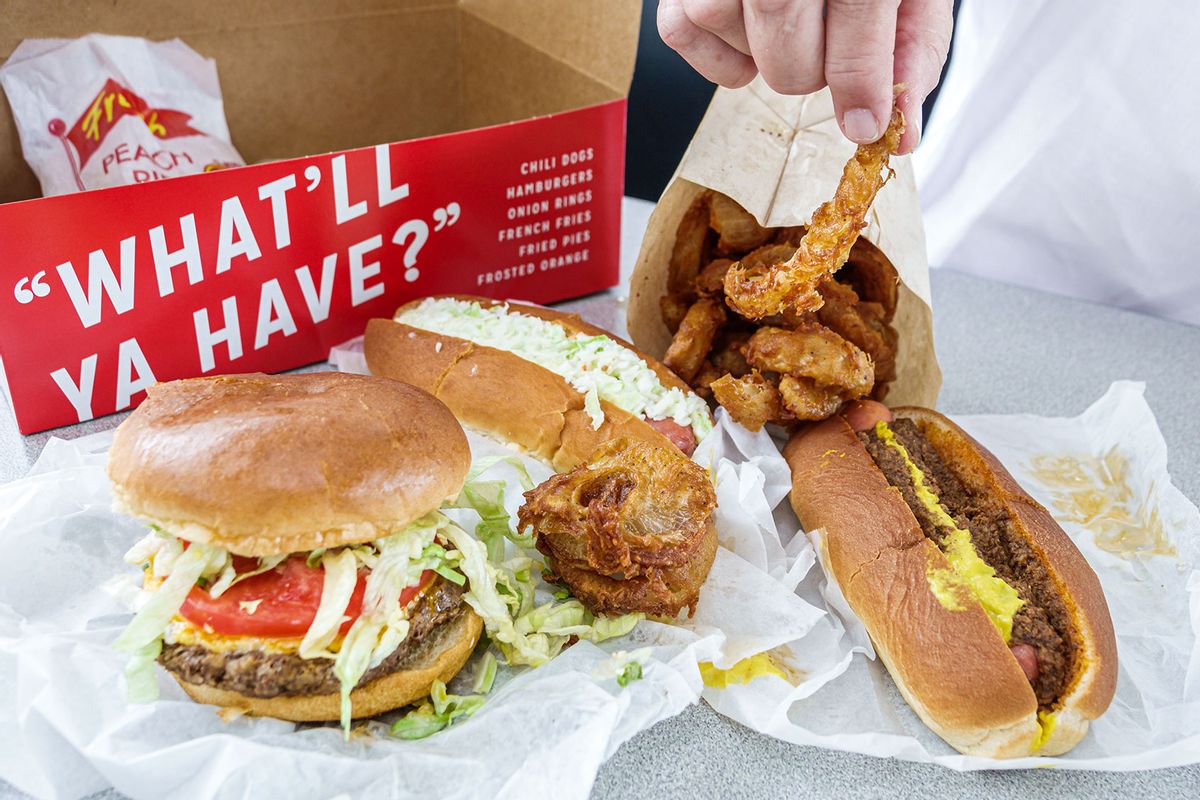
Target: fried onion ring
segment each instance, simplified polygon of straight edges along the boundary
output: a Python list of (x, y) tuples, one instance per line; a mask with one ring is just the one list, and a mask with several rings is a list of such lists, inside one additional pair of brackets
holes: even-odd
[(892, 173), (888, 166), (890, 156), (896, 149), (904, 129), (904, 116), (896, 106), (884, 135), (876, 142), (859, 146), (854, 155), (847, 163), (833, 199), (823, 204), (814, 212), (812, 220), (794, 255), (787, 261), (763, 270), (751, 270), (736, 264), (725, 276), (726, 303), (737, 313), (752, 320), (779, 313), (789, 306), (801, 311), (818, 309), (822, 301), (815, 288), (822, 277), (835, 272), (846, 262), (864, 224), (866, 215), (878, 192)]
[(660, 297), (660, 309), (663, 320), (669, 331), (673, 334), (677, 331), (690, 306), (690, 302), (682, 297), (672, 294), (667, 294)]
[(528, 492), (517, 516), (521, 530), (533, 528), (537, 549), (547, 557), (551, 567), (593, 613), (623, 613), (631, 611), (673, 615), (685, 606), (693, 606), (716, 550), (708, 551), (707, 540), (712, 537), (712, 512), (716, 505), (715, 491), (704, 469), (675, 450), (620, 438), (601, 446), (586, 463), (554, 476)]
[(643, 575), (619, 580), (593, 572), (580, 563), (560, 559), (552, 555), (546, 555), (547, 564), (551, 570), (592, 613), (615, 615), (639, 611), (659, 617), (675, 617), (683, 608), (687, 608), (689, 617), (694, 613), (699, 597), (700, 588), (705, 581), (715, 559), (717, 540), (715, 525), (710, 521), (695, 553), (691, 559), (676, 567), (647, 570)]
[(756, 219), (740, 205), (724, 194), (714, 192), (711, 197), (709, 208), (709, 226), (719, 234), (716, 248), (719, 253), (730, 254), (754, 249), (767, 242), (772, 235), (772, 231), (759, 225)]
[(679, 296), (690, 290), (691, 284), (702, 266), (706, 240), (709, 235), (709, 212), (708, 208), (711, 192), (704, 191), (697, 196), (678, 224), (674, 246), (669, 264), (668, 281), (668, 293)]
[(693, 282), (694, 291), (700, 296), (718, 296), (724, 293), (724, 276), (734, 262), (725, 258), (721, 258), (712, 261), (703, 268)]
[(816, 314), (819, 322), (859, 348), (872, 358), (876, 384), (892, 380), (895, 376), (895, 354), (886, 336), (887, 327), (882, 321), (882, 307), (876, 303), (857, 302), (857, 296), (853, 290), (830, 278), (822, 281), (820, 290), (825, 302)]
[(818, 385), (810, 378), (785, 375), (780, 379), (779, 390), (785, 408), (799, 420), (821, 420), (833, 415), (842, 404), (843, 398), (837, 389)]
[(756, 370), (747, 375), (738, 379), (728, 374), (710, 384), (714, 397), (719, 404), (725, 408), (734, 420), (750, 431), (758, 431), (768, 422), (780, 419), (781, 413), (781, 399), (778, 389)]
[(726, 318), (725, 306), (718, 299), (702, 298), (691, 306), (681, 322), (663, 359), (663, 363), (683, 379), (690, 382), (699, 371), (712, 346), (715, 335)]
[(791, 331), (773, 327), (761, 327), (751, 337), (745, 352), (747, 360), (754, 367), (799, 377), (808, 377), (822, 385), (840, 387), (851, 398), (861, 397), (870, 392), (874, 382), (874, 370), (869, 357), (861, 349), (827, 328), (815, 323)]

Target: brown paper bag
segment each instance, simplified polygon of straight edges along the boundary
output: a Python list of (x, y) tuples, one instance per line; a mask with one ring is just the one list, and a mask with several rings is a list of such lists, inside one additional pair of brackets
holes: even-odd
[[(838, 128), (829, 91), (802, 97), (779, 96), (759, 79), (739, 90), (718, 89), (672, 180), (652, 214), (631, 279), (627, 321), (630, 338), (641, 349), (661, 359), (672, 338), (661, 316), (659, 300), (666, 292), (670, 259), (679, 222), (705, 187), (730, 196), (767, 228), (808, 224), (814, 211), (833, 195), (846, 162), (853, 154), (855, 146), (844, 138)], [(934, 351), (929, 275), (920, 207), (909, 157), (892, 157), (891, 165), (896, 175), (879, 191), (861, 236), (876, 246), (897, 270), (900, 282), (893, 325), (898, 335), (897, 374), (886, 397), (889, 405), (935, 405), (942, 377)]]

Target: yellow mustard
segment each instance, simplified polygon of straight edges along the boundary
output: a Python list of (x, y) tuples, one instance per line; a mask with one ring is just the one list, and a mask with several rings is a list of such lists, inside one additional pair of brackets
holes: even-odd
[(705, 686), (713, 688), (725, 688), (731, 685), (744, 684), (765, 675), (774, 675), (785, 680), (789, 677), (766, 651), (741, 660), (728, 669), (720, 669), (710, 662), (703, 662), (699, 664), (702, 680)]
[(1006, 642), (1010, 641), (1014, 614), (1024, 605), (1016, 590), (996, 575), (995, 570), (980, 557), (972, 542), (969, 531), (963, 530), (941, 504), (938, 495), (929, 488), (920, 469), (912, 460), (907, 450), (884, 421), (878, 421), (874, 430), (879, 439), (902, 456), (910, 472), (917, 498), (933, 516), (936, 523), (949, 531), (945, 537), (942, 549), (951, 569), (927, 566), (926, 577), (932, 593), (945, 608), (956, 611), (965, 609), (960, 599), (963, 591), (969, 592), (981, 605)]
[(1056, 724), (1056, 716), (1054, 712), (1050, 711), (1039, 711), (1038, 716), (1039, 731), (1034, 740), (1031, 751), (1035, 752), (1043, 747), (1052, 735)]

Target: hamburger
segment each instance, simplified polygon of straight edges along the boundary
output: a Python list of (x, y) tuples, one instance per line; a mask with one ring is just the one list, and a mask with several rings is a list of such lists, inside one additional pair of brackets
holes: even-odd
[(437, 509), (460, 492), (471, 464), (466, 434), (445, 405), (418, 388), (378, 377), (322, 373), (286, 376), (244, 375), (180, 380), (151, 387), (145, 402), (116, 430), (107, 465), (117, 510), (147, 523), (152, 531), (129, 551), (126, 559), (144, 569), (136, 616), (115, 643), (131, 657), (126, 673), (131, 699), (152, 699), (156, 692), (155, 661), (196, 701), (290, 721), (351, 721), (407, 705), (427, 695), (434, 681), (447, 681), (463, 667), (480, 637), (482, 622), (465, 595), (471, 589), (456, 541), (467, 547), (462, 532)]

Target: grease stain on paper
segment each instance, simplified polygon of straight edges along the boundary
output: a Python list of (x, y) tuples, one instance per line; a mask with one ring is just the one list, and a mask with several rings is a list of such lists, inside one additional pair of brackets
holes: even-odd
[[(1091, 532), (1097, 547), (1125, 559), (1144, 559), (1156, 556), (1177, 556), (1158, 511), (1146, 498), (1135, 495), (1128, 481), (1129, 464), (1115, 446), (1100, 456), (1051, 454), (1035, 456), (1026, 467), (1032, 476), (1048, 488), (1057, 519), (1079, 525)], [(1152, 486), (1146, 497), (1153, 494)]]

